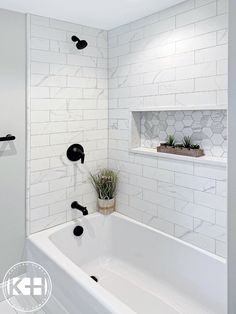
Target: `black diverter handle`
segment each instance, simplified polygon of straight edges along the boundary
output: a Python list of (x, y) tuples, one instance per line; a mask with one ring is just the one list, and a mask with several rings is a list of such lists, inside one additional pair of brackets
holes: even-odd
[(75, 162), (81, 160), (82, 165), (83, 164), (85, 159), (85, 155), (83, 146), (79, 144), (74, 144), (70, 146), (67, 151), (67, 158), (71, 161)]

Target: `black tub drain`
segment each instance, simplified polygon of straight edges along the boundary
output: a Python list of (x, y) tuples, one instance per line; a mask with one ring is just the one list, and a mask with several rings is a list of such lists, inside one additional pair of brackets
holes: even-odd
[(96, 282), (98, 282), (98, 278), (96, 276), (93, 275), (89, 277), (91, 278)]

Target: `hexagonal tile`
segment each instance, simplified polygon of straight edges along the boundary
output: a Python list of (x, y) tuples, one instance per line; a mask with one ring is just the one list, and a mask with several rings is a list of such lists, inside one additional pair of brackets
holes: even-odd
[(184, 125), (182, 121), (177, 121), (174, 126), (177, 132), (178, 131), (182, 131), (184, 127)]
[(194, 143), (198, 144), (204, 148), (206, 155), (215, 156), (221, 156), (226, 155), (227, 151), (227, 112), (216, 110), (214, 111), (210, 110), (196, 111), (187, 110), (183, 111), (152, 112), (141, 113), (141, 141), (142, 145), (150, 145), (148, 147), (155, 147), (160, 141), (165, 141), (168, 135), (174, 135), (177, 142), (181, 142), (184, 136), (191, 136)]
[(190, 136), (191, 137), (193, 133), (192, 128), (186, 127), (183, 129), (183, 136)]
[(173, 116), (168, 116), (167, 120), (166, 121), (169, 126), (173, 126), (175, 124), (175, 120)]
[(213, 122), (210, 127), (213, 133), (216, 134), (221, 134), (223, 132), (224, 128), (224, 127), (221, 122)]
[(206, 135), (206, 136), (210, 138), (213, 134), (212, 130), (210, 129), (212, 128), (206, 127), (202, 129), (202, 133)]
[(176, 111), (174, 117), (175, 115), (175, 119), (178, 121), (182, 121), (184, 117), (184, 115), (182, 111)]
[(203, 115), (202, 116), (202, 111), (194, 111), (192, 115), (193, 120), (196, 121), (200, 122)]
[(164, 131), (160, 131), (158, 135), (159, 135), (160, 142), (161, 141), (165, 141), (167, 137), (167, 133)]
[(153, 117), (153, 113), (151, 112), (146, 112), (145, 115), (146, 113), (146, 117), (145, 117), (147, 121), (151, 121)]
[(172, 126), (168, 126), (166, 130), (167, 135), (173, 135), (175, 132), (175, 128)]
[(210, 139), (203, 139), (202, 142), (202, 147), (205, 149), (211, 149), (213, 145)]
[(228, 142), (226, 141), (224, 141), (221, 146), (222, 146), (223, 150), (226, 151), (227, 151), (228, 147)]
[(177, 132), (177, 130), (174, 134), (175, 138), (176, 138), (176, 142), (180, 143), (181, 141), (182, 143), (183, 136), (182, 132)]
[(160, 121), (159, 124), (159, 128), (161, 131), (165, 131), (167, 129), (167, 125), (166, 121)]
[(214, 122), (220, 122), (222, 121), (224, 116), (223, 115), (221, 111), (219, 110), (217, 111), (212, 111), (211, 117)]
[(194, 132), (192, 135), (192, 140), (193, 140), (195, 144), (199, 144), (200, 140), (201, 142), (203, 138), (203, 135), (201, 131), (199, 132)]
[(163, 111), (159, 113), (159, 119), (162, 120), (166, 120), (168, 116), (167, 112)]
[(187, 126), (188, 127), (192, 125), (193, 123), (193, 121), (192, 116), (185, 116), (183, 120), (184, 127), (185, 126)]
[(191, 127), (192, 127), (194, 133), (195, 132), (201, 132), (202, 130), (202, 128), (200, 122), (194, 121)]
[(223, 157), (221, 156), (225, 153), (224, 152), (221, 146), (214, 146), (211, 150), (213, 156), (218, 157)]
[(188, 116), (192, 116), (193, 111), (191, 110), (186, 110), (184, 111), (183, 112), (185, 117)]
[(157, 116), (155, 115), (153, 116), (151, 121), (153, 125), (158, 125), (159, 124), (159, 120)]
[(210, 116), (204, 115), (206, 116), (203, 115), (200, 121), (202, 127), (207, 127), (209, 122)]
[(213, 144), (214, 145), (221, 145), (223, 143), (224, 139), (222, 135), (220, 134), (213, 134), (212, 138), (211, 136), (211, 140)]

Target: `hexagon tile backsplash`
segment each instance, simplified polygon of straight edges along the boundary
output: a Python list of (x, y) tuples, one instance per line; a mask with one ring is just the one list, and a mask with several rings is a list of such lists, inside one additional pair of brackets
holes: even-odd
[(181, 111), (141, 112), (141, 146), (151, 148), (158, 146), (160, 143), (165, 141), (168, 135), (174, 135), (177, 142), (181, 142), (184, 136), (190, 136), (195, 144), (199, 144), (204, 150), (207, 156), (220, 157), (227, 157), (227, 110), (199, 110), (193, 111), (187, 110), (185, 111)]

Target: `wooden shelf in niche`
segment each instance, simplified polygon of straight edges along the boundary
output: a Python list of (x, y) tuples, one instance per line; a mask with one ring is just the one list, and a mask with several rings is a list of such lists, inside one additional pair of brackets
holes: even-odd
[[(193, 158), (199, 160), (211, 161), (213, 160), (218, 162), (222, 161), (224, 165), (226, 161), (227, 145), (227, 109), (224, 107), (190, 107), (186, 108), (174, 107), (169, 107), (167, 108), (161, 107), (155, 108), (134, 108), (130, 110), (129, 139), (129, 148), (132, 153), (148, 154), (165, 157), (169, 156), (171, 154), (157, 153), (156, 148), (160, 143), (166, 140), (167, 135), (173, 134), (177, 137), (177, 141), (179, 141), (186, 135), (192, 136), (194, 142), (199, 144), (205, 150), (206, 156), (203, 157)], [(190, 160), (191, 157), (174, 155), (175, 160), (180, 158)]]

